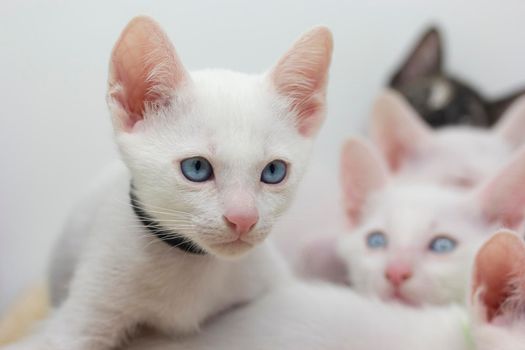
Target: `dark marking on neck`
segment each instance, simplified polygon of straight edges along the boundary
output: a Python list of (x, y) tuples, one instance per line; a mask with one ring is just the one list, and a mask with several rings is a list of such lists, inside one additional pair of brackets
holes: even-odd
[(163, 242), (172, 247), (182, 250), (183, 252), (198, 255), (204, 255), (207, 253), (195, 243), (177, 233), (165, 228), (150, 215), (146, 211), (142, 206), (137, 196), (134, 192), (134, 187), (132, 183), (129, 194), (131, 206), (138, 219), (151, 234)]

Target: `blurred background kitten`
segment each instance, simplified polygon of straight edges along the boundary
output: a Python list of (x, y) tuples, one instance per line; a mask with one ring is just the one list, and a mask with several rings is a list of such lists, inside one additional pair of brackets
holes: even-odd
[(462, 124), (485, 127), (493, 125), (516, 98), (525, 93), (525, 89), (520, 89), (494, 99), (487, 98), (483, 92), (484, 88), (479, 88), (463, 79), (461, 73), (457, 76), (449, 72), (445, 65), (445, 50), (441, 32), (438, 27), (430, 27), (421, 37), (398, 69), (390, 78), (389, 85), (401, 92), (428, 124), (434, 127), (439, 127), (449, 125)]

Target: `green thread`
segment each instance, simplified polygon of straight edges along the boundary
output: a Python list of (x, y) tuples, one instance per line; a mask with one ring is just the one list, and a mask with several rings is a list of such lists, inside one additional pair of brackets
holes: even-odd
[(461, 320), (462, 326), (462, 330), (466, 344), (468, 349), (472, 349), (474, 350), (476, 348), (474, 338), (472, 334), (471, 326), (469, 321), (467, 317), (462, 317), (462, 322)]

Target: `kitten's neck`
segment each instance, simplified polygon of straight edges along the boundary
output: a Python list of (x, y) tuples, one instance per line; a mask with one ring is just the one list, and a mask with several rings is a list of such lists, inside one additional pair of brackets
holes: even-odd
[(146, 229), (149, 232), (158, 239), (172, 247), (180, 249), (186, 253), (198, 255), (204, 255), (207, 253), (194, 242), (183, 236), (164, 227), (151, 216), (141, 204), (136, 194), (135, 193), (133, 184), (131, 184), (129, 193), (131, 206), (136, 216)]

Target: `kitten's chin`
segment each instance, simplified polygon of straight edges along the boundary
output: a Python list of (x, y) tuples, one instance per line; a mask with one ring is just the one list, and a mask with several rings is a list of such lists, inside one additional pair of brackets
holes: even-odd
[(391, 302), (395, 302), (406, 306), (413, 307), (419, 307), (420, 303), (413, 299), (409, 297), (399, 289), (393, 289), (391, 293), (384, 298), (382, 298), (386, 301)]
[(242, 256), (251, 250), (255, 245), (241, 240), (236, 240), (236, 241), (224, 243), (212, 244), (205, 248), (208, 252), (220, 258), (229, 259), (234, 259)]

